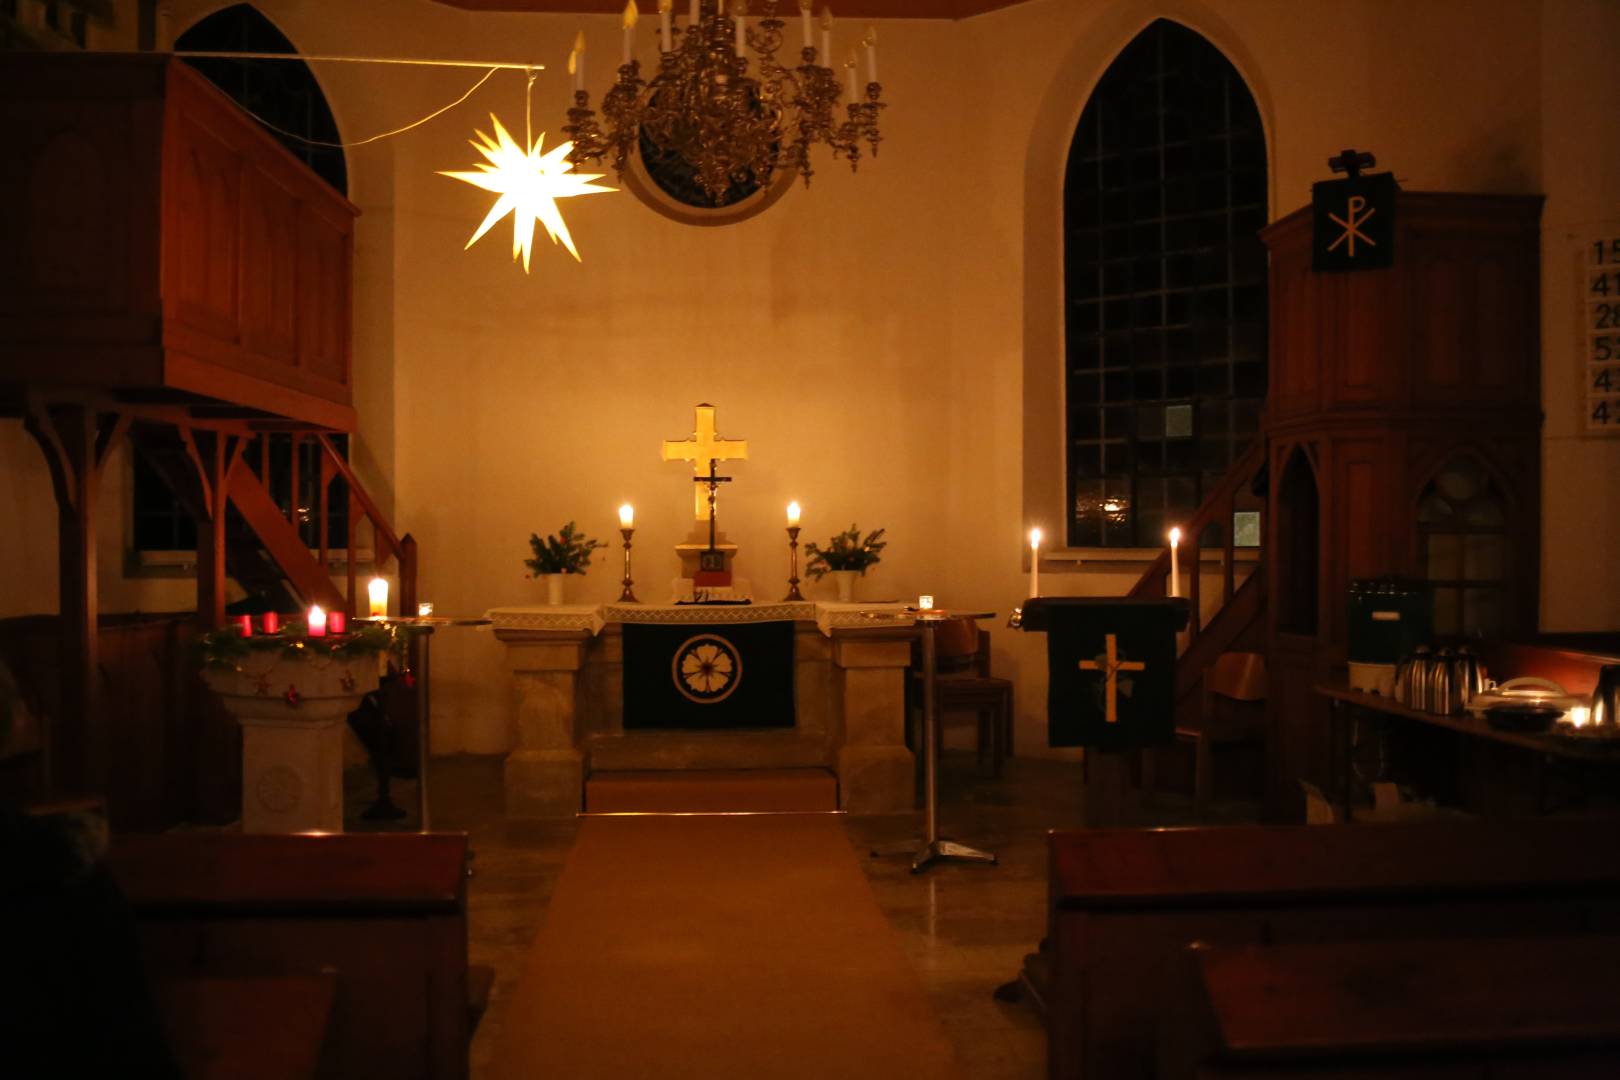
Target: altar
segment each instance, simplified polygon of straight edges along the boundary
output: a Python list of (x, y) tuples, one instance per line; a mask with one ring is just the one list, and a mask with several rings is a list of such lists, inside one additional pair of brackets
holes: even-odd
[[(515, 741), (504, 766), (506, 813), (513, 818), (563, 818), (581, 811), (585, 778), (595, 771), (825, 767), (837, 775), (840, 809), (861, 813), (906, 812), (915, 805), (914, 759), (905, 742), (905, 672), (910, 660), (915, 618), (902, 603), (793, 602), (724, 605), (639, 603), (492, 608), (492, 629), (505, 646)], [(677, 648), (693, 643), (678, 664), (631, 673), (638, 684), (656, 679), (684, 686), (689, 696), (728, 694), (735, 668), (701, 676), (697, 664), (723, 664), (734, 630), (779, 625), (792, 641), (784, 682), (775, 670), (761, 679), (790, 698), (752, 726), (626, 726), (626, 630), (647, 627), (679, 628)]]

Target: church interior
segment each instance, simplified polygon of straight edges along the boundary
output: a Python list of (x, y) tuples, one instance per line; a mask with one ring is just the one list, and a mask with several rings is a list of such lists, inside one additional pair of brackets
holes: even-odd
[(1620, 499), (1620, 165), (1620, 5), (1611, 0), (552, 0), (548, 0), (0, 0), (0, 1075), (303, 1078), (1313, 1078), (1613, 1077), (1620, 1069)]

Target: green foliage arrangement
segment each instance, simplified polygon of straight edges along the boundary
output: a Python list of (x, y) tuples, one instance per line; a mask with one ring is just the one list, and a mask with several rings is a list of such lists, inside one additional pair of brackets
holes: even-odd
[(850, 529), (833, 536), (825, 549), (812, 542), (804, 547), (807, 555), (806, 572), (810, 578), (819, 579), (830, 571), (853, 570), (864, 575), (866, 569), (880, 562), (880, 554), (887, 542), (882, 539), (886, 529), (880, 528), (869, 533), (862, 539), (858, 525), (852, 524)]
[(608, 546), (604, 541), (591, 539), (576, 530), (575, 522), (570, 521), (557, 533), (542, 540), (537, 534), (531, 534), (530, 543), (535, 557), (523, 561), (535, 575), (561, 573), (584, 574), (591, 561), (591, 554), (594, 549)]
[(367, 622), (348, 633), (311, 638), (303, 625), (287, 624), (280, 632), (243, 637), (235, 624), (228, 624), (199, 637), (197, 643), (201, 666), (235, 670), (250, 654), (275, 651), (287, 660), (342, 659), (386, 653), (402, 657), (408, 628)]

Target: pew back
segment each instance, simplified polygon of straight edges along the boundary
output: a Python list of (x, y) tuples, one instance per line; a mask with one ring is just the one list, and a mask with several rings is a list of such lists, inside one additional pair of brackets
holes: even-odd
[(1268, 826), (1149, 830), (1054, 831), (1049, 835), (1050, 877), (1049, 938), (1053, 954), (1049, 1039), (1049, 1074), (1055, 1078), (1153, 1076), (1158, 1025), (1184, 949), (1194, 941), (1227, 945), (1620, 932), (1620, 855), (1612, 841), (1612, 823), (1535, 821), (1500, 824), (1453, 822), (1387, 826)]
[(334, 971), (337, 980), (332, 1036), (337, 1075), (458, 1080), (468, 1074), (467, 933), (465, 879), (467, 843), (464, 833), (291, 835), (177, 834), (126, 837), (113, 843), (107, 863), (135, 913), (148, 970), (153, 979), (302, 975)]

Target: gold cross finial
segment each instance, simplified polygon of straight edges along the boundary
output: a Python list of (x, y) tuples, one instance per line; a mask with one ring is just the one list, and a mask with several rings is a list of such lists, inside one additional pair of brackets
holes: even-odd
[[(691, 438), (683, 440), (665, 440), (662, 444), (662, 457), (663, 461), (682, 460), (693, 462), (694, 476), (704, 476), (710, 472), (711, 461), (746, 460), (748, 456), (748, 441), (722, 438), (716, 435), (715, 407), (705, 402), (695, 406), (695, 429)], [(699, 485), (694, 485), (696, 521), (706, 521), (709, 517), (709, 506), (706, 491)]]
[(1081, 670), (1106, 672), (1106, 692), (1105, 719), (1107, 723), (1112, 724), (1118, 722), (1117, 703), (1117, 676), (1120, 671), (1144, 671), (1146, 663), (1122, 660), (1118, 658), (1116, 635), (1109, 633), (1105, 637), (1106, 659), (1101, 663), (1090, 660), (1080, 661), (1078, 665)]

